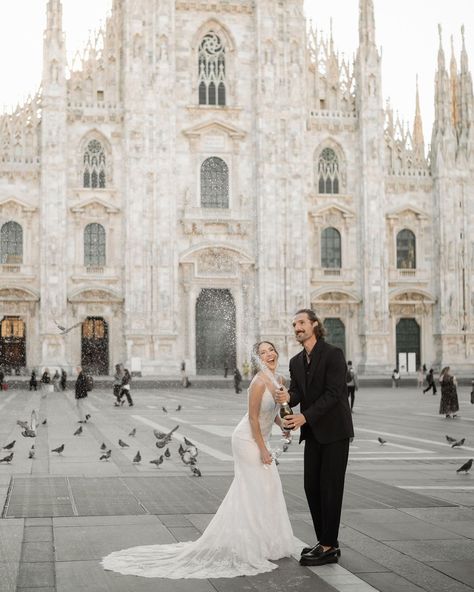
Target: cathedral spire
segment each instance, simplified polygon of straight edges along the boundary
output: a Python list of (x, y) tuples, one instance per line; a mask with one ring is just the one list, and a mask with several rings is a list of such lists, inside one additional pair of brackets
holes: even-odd
[(419, 95), (418, 74), (416, 80), (416, 105), (414, 125), (413, 132), (413, 140), (415, 153), (419, 156), (424, 156), (425, 150), (424, 137)]
[(62, 4), (61, 0), (48, 0), (47, 9), (47, 18), (46, 33), (62, 33)]
[(443, 46), (441, 24), (438, 25), (439, 36), (438, 65), (437, 71), (435, 77), (435, 118), (433, 130), (434, 135), (439, 133), (444, 134), (447, 129), (451, 127), (452, 115), (451, 105), (450, 82), (446, 67), (445, 56)]
[(62, 4), (61, 0), (48, 0), (47, 9), (47, 18), (46, 27), (43, 40), (43, 77), (42, 82), (43, 90), (45, 93), (48, 85), (65, 84), (66, 51), (64, 38), (64, 34), (62, 28)]
[(373, 0), (359, 0), (359, 44), (362, 46), (375, 46), (375, 22)]

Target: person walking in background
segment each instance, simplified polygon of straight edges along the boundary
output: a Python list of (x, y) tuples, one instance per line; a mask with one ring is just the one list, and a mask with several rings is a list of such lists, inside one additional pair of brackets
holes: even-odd
[(225, 359), (224, 364), (224, 378), (227, 378), (229, 369), (229, 363), (227, 359)]
[(234, 385), (235, 393), (237, 394), (241, 393), (241, 388), (242, 376), (238, 368), (236, 367), (234, 371)]
[(59, 392), (60, 375), (58, 371), (59, 370), (56, 370), (53, 376), (52, 382), (53, 384), (53, 388), (55, 392)]
[(422, 367), (418, 367), (417, 374), (417, 386), (418, 388), (422, 388), (423, 387), (424, 379), (424, 373)]
[(75, 392), (76, 408), (79, 418), (78, 423), (86, 423), (84, 412), (84, 400), (88, 397), (87, 381), (86, 377), (81, 367), (77, 367), (78, 374), (75, 385)]
[(29, 389), (30, 391), (34, 389), (34, 391), (37, 391), (37, 379), (35, 370), (33, 370), (30, 377), (29, 385)]
[(432, 395), (436, 395), (437, 391), (436, 387), (433, 373), (433, 369), (431, 368), (427, 374), (426, 376), (427, 386), (423, 391), (423, 393), (425, 393), (430, 390), (432, 389), (433, 390)]
[(67, 373), (65, 369), (61, 369), (61, 371), (60, 386), (62, 391), (65, 391), (67, 386)]
[(441, 395), (439, 413), (447, 418), (455, 418), (459, 409), (457, 390), (457, 382), (455, 377), (450, 372), (450, 367), (444, 367), (441, 372), (439, 379), (441, 387)]
[[(131, 375), (128, 369), (124, 369), (121, 386), (120, 399), (121, 399), (125, 396), (127, 400), (130, 407), (134, 405), (131, 395), (130, 388), (131, 390)], [(122, 402), (121, 400), (121, 404), (123, 404)]]
[(186, 371), (186, 364), (184, 360), (181, 363), (181, 381), (182, 385), (184, 388), (188, 388), (190, 386), (190, 382), (187, 376)]
[(391, 377), (392, 379), (392, 388), (398, 388), (401, 377), (398, 369), (394, 369)]
[(43, 393), (42, 398), (46, 397), (46, 393), (52, 391), (51, 377), (48, 368), (46, 368), (43, 373), (41, 380), (42, 385), (41, 389)]
[(348, 394), (350, 398), (350, 403), (351, 413), (353, 409), (355, 397), (355, 393), (358, 389), (358, 379), (357, 374), (355, 370), (352, 365), (352, 361), (347, 361), (347, 369), (346, 378)]
[(115, 373), (113, 379), (113, 395), (116, 397), (115, 406), (120, 406), (123, 374), (123, 370), (121, 364), (115, 364)]

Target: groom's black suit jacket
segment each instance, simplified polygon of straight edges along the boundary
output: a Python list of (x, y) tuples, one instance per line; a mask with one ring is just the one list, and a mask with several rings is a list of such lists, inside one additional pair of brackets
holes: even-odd
[(295, 407), (299, 402), (301, 411), (304, 415), (307, 423), (301, 427), (300, 442), (308, 437), (310, 429), (316, 441), (322, 444), (327, 444), (352, 437), (354, 436), (351, 412), (348, 400), (346, 377), (346, 363), (342, 350), (327, 343), (320, 337), (316, 343), (311, 354), (311, 363), (308, 368), (305, 364), (305, 353), (304, 349), (290, 360), (290, 406)]

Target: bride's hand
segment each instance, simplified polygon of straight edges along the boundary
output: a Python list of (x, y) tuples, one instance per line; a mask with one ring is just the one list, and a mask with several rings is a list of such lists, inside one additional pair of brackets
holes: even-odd
[(266, 449), (261, 450), (261, 459), (263, 464), (266, 465), (270, 465), (273, 461), (273, 459), (269, 451), (265, 448)]

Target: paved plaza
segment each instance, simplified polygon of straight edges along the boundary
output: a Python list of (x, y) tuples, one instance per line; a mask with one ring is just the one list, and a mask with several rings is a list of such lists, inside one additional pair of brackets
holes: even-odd
[[(340, 538), (342, 554), (340, 564), (313, 568), (300, 567), (295, 557), (282, 560), (277, 570), (256, 577), (212, 580), (172, 580), (139, 578), (103, 571), (99, 560), (110, 552), (131, 546), (189, 540), (198, 537), (218, 507), (232, 478), (230, 434), (246, 408), (246, 394), (234, 395), (230, 380), (227, 388), (145, 389), (134, 390), (135, 407), (114, 408), (110, 390), (93, 390), (86, 404), (92, 418), (79, 436), (72, 435), (78, 427), (72, 392), (48, 394), (47, 398), (17, 388), (1, 393), (0, 445), (16, 440), (13, 462), (0, 464), (0, 489), (3, 511), (0, 523), (0, 592), (76, 592), (84, 590), (91, 592), (169, 592), (306, 591), (459, 592), (474, 590), (474, 474), (456, 474), (456, 469), (474, 455), (474, 406), (470, 405), (468, 388), (460, 388), (460, 417), (450, 420), (438, 415), (439, 396), (425, 395), (415, 388), (365, 388), (358, 392), (354, 411), (355, 437), (351, 450)], [(295, 536), (305, 543), (314, 543), (314, 535), (303, 491), (302, 476), (302, 449), (295, 441), (281, 457), (279, 467)], [(201, 477), (193, 477), (176, 452), (185, 435), (198, 446)], [(158, 468), (148, 462), (159, 457), (152, 429), (167, 431), (179, 424), (170, 448), (171, 456)], [(42, 423), (35, 439), (22, 437), (16, 419), (27, 420), (35, 408)], [(99, 461), (101, 443), (112, 449), (111, 462)], [(444, 435), (467, 439), (462, 447), (451, 448)], [(143, 460), (137, 465), (131, 461), (139, 449)], [(61, 455), (50, 451), (63, 443), (66, 447)], [(272, 446), (279, 445), (279, 435), (274, 433)], [(34, 442), (35, 459), (27, 458)], [(122, 449), (118, 444), (119, 438), (130, 445)], [(137, 435), (128, 436), (134, 427)], [(387, 441), (381, 446), (378, 436)]]

